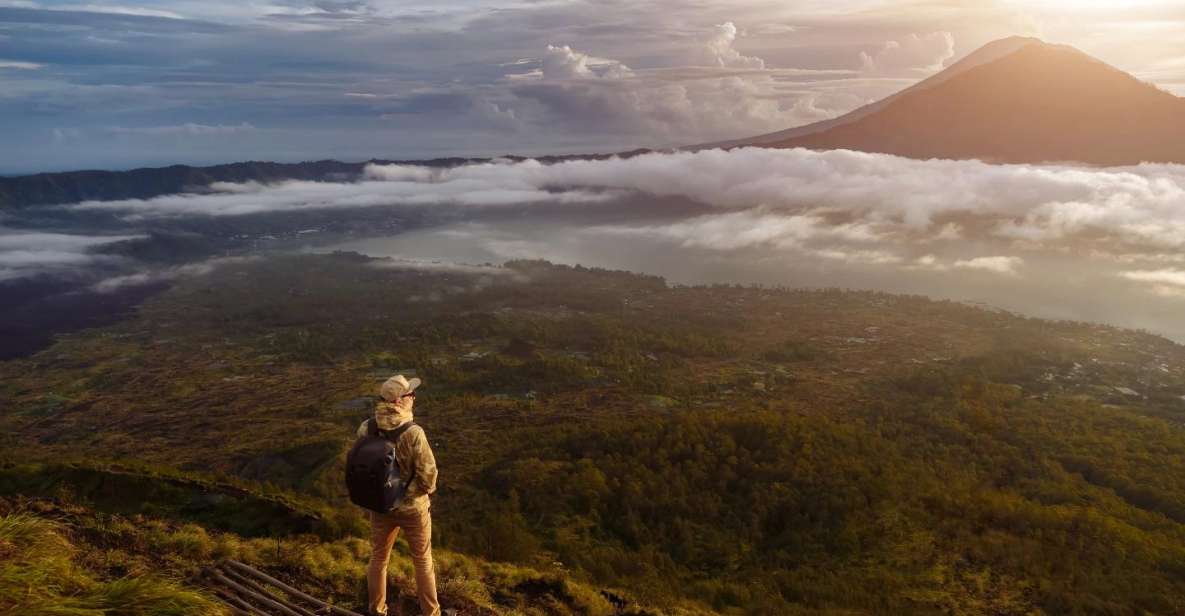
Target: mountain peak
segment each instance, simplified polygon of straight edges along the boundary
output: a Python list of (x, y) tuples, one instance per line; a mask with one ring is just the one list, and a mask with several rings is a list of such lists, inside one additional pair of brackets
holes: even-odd
[(1049, 45), (1054, 45), (1043, 40), (1037, 37), (1020, 35), (1014, 35), (995, 40), (985, 44), (974, 54), (982, 51), (999, 47), (1011, 47), (1015, 49), (1028, 44)]
[(977, 159), (1006, 163), (1077, 162), (1104, 165), (1126, 165), (1144, 162), (1185, 162), (1185, 101), (1070, 46), (1050, 43), (1031, 37), (1009, 37), (986, 44), (939, 73), (892, 96), (836, 119), (728, 144), (870, 151), (918, 158)]
[(1022, 36), (1011, 36), (987, 43), (959, 60), (937, 75), (941, 75), (948, 72), (953, 68), (962, 66), (964, 70), (997, 60), (1030, 45), (1049, 47), (1055, 46), (1038, 38)]
[(726, 148), (757, 145), (768, 145), (817, 133), (854, 122), (882, 109), (898, 98), (911, 92), (936, 86), (970, 69), (999, 59), (1031, 44), (1050, 45), (1041, 39), (1022, 36), (1012, 36), (987, 43), (939, 72), (905, 89), (879, 101), (869, 104), (836, 118), (749, 138), (712, 143), (693, 147), (692, 149), (719, 148)]

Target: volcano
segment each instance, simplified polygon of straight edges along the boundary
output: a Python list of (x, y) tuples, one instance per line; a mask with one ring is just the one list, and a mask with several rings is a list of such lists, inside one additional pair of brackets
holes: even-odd
[(1109, 166), (1156, 162), (1185, 163), (1185, 99), (1173, 95), (1071, 47), (1046, 43), (1036, 39), (1015, 37), (990, 43), (943, 71), (899, 93), (835, 119), (715, 146), (720, 147), (756, 146), (785, 148), (840, 149), (892, 154), (919, 159), (976, 159), (997, 163), (1047, 163), (1070, 162)]

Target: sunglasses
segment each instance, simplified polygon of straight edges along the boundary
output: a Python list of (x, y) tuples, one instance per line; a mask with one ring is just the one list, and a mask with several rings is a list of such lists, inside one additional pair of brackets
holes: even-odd
[(416, 396), (416, 393), (417, 392), (413, 391), (408, 393), (401, 396), (400, 395), (400, 399), (407, 398), (413, 398), (413, 400)]

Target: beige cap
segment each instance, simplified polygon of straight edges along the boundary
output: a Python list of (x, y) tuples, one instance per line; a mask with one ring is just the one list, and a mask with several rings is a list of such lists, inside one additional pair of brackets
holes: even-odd
[(413, 391), (421, 385), (422, 381), (418, 378), (413, 378), (409, 380), (400, 374), (392, 377), (385, 381), (380, 388), (380, 396), (386, 401), (393, 402)]

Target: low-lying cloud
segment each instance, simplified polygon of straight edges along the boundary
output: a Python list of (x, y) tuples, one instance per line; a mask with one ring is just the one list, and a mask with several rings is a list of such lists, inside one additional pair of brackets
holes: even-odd
[[(1129, 264), (1162, 262), (1185, 246), (1185, 166), (1145, 165), (1122, 168), (1089, 168), (1053, 165), (992, 165), (977, 161), (915, 160), (866, 152), (748, 149), (645, 154), (637, 157), (543, 163), (536, 161), (497, 161), (446, 168), (371, 164), (359, 181), (339, 183), (294, 181), (271, 185), (215, 183), (206, 194), (173, 195), (153, 199), (79, 203), (72, 208), (112, 210), (131, 220), (191, 216), (225, 216), (332, 208), (391, 207), (545, 207), (560, 204), (588, 211), (629, 198), (643, 201), (637, 215), (591, 225), (598, 233), (721, 252), (756, 249), (780, 250), (814, 258), (933, 271), (962, 271), (1007, 276), (1024, 276), (1027, 252), (1074, 254)], [(646, 198), (677, 199), (697, 204), (699, 214), (642, 223)]]
[(1163, 297), (1176, 298), (1185, 298), (1185, 270), (1175, 269), (1158, 269), (1156, 270), (1132, 270), (1120, 272), (1122, 278), (1144, 284), (1152, 292)]
[(958, 269), (981, 270), (1000, 274), (1015, 275), (1018, 269), (1025, 262), (1022, 258), (1014, 256), (989, 256), (985, 257), (978, 257), (970, 259), (965, 259), (954, 261), (953, 267)]
[(0, 228), (0, 281), (10, 280), (43, 274), (55, 274), (72, 271), (99, 264), (113, 264), (120, 261), (119, 257), (94, 252), (95, 248), (107, 244), (134, 239), (142, 236), (126, 235), (92, 236), (61, 233), (25, 231)]
[(372, 166), (361, 181), (346, 183), (288, 181), (275, 184), (247, 183), (213, 183), (208, 193), (172, 195), (143, 200), (89, 201), (71, 206), (80, 210), (108, 210), (124, 212), (128, 220), (190, 216), (227, 216), (308, 210), (389, 206), (427, 206), (441, 203), (468, 206), (493, 206), (526, 204), (544, 202), (593, 202), (606, 200), (611, 195), (582, 190), (550, 191), (508, 176), (503, 178), (453, 177), (427, 168), (396, 166)]
[(771, 212), (844, 214), (867, 224), (920, 232), (935, 228), (939, 219), (956, 213), (992, 218), (991, 236), (1034, 241), (1057, 239), (1090, 231), (1165, 247), (1185, 246), (1185, 212), (1179, 205), (1185, 197), (1185, 165), (1160, 165), (1099, 169), (1064, 166), (995, 165), (972, 161), (921, 161), (886, 155), (854, 152), (748, 148), (744, 149), (649, 154), (628, 158), (570, 161), (554, 164), (499, 161), (448, 168), (370, 165), (362, 181), (345, 183), (293, 181), (269, 185), (217, 183), (208, 194), (185, 194), (138, 200), (84, 202), (71, 207), (121, 211), (148, 216), (203, 215), (214, 216), (303, 209), (444, 203), (484, 206), (563, 201), (594, 202), (606, 200), (606, 191), (630, 191), (657, 196), (683, 197), (725, 209), (767, 208)]
[(173, 267), (144, 269), (136, 272), (109, 277), (94, 284), (90, 287), (91, 291), (99, 293), (114, 293), (130, 287), (167, 283), (186, 278), (204, 276), (223, 266), (245, 263), (256, 259), (253, 257), (224, 257)]

